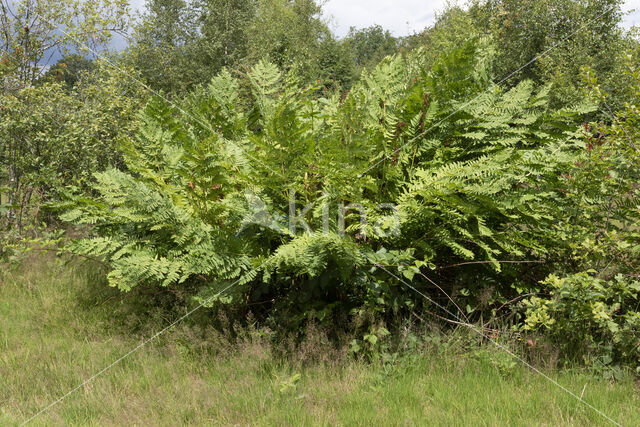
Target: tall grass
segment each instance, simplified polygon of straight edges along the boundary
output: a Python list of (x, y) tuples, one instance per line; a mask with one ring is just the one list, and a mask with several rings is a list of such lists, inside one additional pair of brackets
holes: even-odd
[[(323, 348), (320, 339), (304, 351), (329, 354), (324, 363), (305, 363), (275, 355), (259, 331), (244, 331), (231, 340), (214, 329), (187, 322), (167, 332), (33, 420), (36, 425), (65, 424), (125, 425), (228, 424), (255, 425), (278, 424), (323, 424), (550, 425), (608, 424), (605, 419), (543, 378), (488, 348), (471, 353), (462, 351), (454, 345), (435, 344), (386, 364), (362, 362), (341, 358)], [(171, 320), (175, 312), (134, 307), (116, 292), (108, 289), (95, 277), (77, 274), (79, 267), (69, 267), (57, 258), (35, 257), (19, 267), (2, 266), (0, 277), (0, 425), (18, 425), (139, 344), (145, 337)], [(551, 376), (623, 425), (640, 425), (640, 392), (631, 380), (612, 383), (578, 372), (564, 371)]]

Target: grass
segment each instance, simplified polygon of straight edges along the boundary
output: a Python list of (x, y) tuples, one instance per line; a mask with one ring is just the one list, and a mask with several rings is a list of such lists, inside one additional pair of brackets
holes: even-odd
[[(31, 424), (114, 425), (238, 424), (245, 425), (407, 424), (464, 425), (608, 425), (608, 421), (540, 376), (519, 365), (512, 366), (504, 355), (487, 350), (472, 355), (444, 347), (400, 358), (396, 363), (384, 365), (353, 361), (306, 365), (277, 358), (263, 343), (248, 341), (234, 348), (211, 352), (216, 340), (202, 341), (203, 332), (192, 326), (182, 325), (165, 333), (34, 419)], [(139, 344), (143, 338), (140, 315), (129, 315), (113, 292), (104, 301), (88, 298), (92, 285), (55, 259), (35, 259), (16, 270), (3, 266), (0, 275), (0, 425), (19, 425)], [(613, 383), (578, 372), (563, 371), (551, 374), (556, 380), (623, 425), (640, 425), (640, 392), (632, 380)]]

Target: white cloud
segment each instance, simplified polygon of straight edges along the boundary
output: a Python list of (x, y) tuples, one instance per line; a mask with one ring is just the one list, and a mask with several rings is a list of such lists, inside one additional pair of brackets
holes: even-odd
[[(421, 30), (434, 22), (436, 12), (442, 11), (448, 0), (327, 0), (324, 9), (324, 16), (330, 20), (330, 27), (340, 37), (346, 35), (350, 27), (363, 28), (377, 24), (390, 31), (397, 36), (404, 36)], [(622, 8), (625, 12), (635, 8), (637, 11), (625, 17), (623, 24), (626, 28), (635, 25), (640, 25), (640, 0), (627, 0)], [(142, 10), (145, 0), (129, 0), (133, 10)]]
[[(623, 7), (623, 11), (627, 12), (632, 11), (632, 12), (625, 16), (623, 22), (623, 26), (627, 27), (634, 26), (640, 26), (640, 0), (627, 0)], [(636, 9), (635, 11), (631, 10)]]
[(394, 35), (399, 36), (407, 35), (421, 30), (434, 22), (435, 12), (443, 9), (448, 0), (434, 0), (430, 1), (418, 0), (328, 0), (324, 7), (325, 16), (331, 20), (331, 27), (338, 36), (345, 36), (350, 27), (363, 28), (375, 25), (379, 25), (391, 31)]
[[(396, 36), (404, 36), (421, 30), (434, 22), (435, 14), (444, 9), (448, 0), (434, 0), (430, 1), (418, 0), (328, 0), (324, 8), (326, 17), (332, 17), (332, 28), (338, 36), (344, 36), (348, 31), (350, 26), (362, 28), (377, 24), (389, 30)], [(640, 26), (640, 0), (627, 0), (623, 6), (623, 11), (628, 12), (634, 9), (638, 9), (623, 18), (623, 26), (628, 27), (635, 25)]]

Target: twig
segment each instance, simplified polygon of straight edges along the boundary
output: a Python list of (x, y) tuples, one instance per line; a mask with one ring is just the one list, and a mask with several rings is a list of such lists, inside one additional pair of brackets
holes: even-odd
[(439, 289), (449, 300), (455, 306), (466, 321), (466, 322), (470, 322), (468, 318), (462, 310), (455, 302), (443, 289), (427, 276), (421, 272), (419, 274), (423, 277), (433, 285)]
[(452, 268), (460, 266), (475, 264), (485, 264), (492, 263), (511, 264), (540, 263), (544, 263), (547, 261), (539, 260), (524, 260), (520, 261), (516, 260), (509, 260), (505, 261), (477, 261), (465, 262), (457, 264), (439, 267), (436, 268), (443, 269)]
[[(526, 297), (531, 296), (537, 295), (540, 293), (526, 293), (528, 294), (519, 295), (518, 297), (514, 298), (511, 300), (506, 302), (496, 309), (496, 312), (500, 311), (500, 310), (506, 306), (518, 301)], [(495, 320), (503, 316), (497, 317), (495, 316), (487, 322), (487, 325), (489, 325)]]
[[(425, 310), (426, 313), (445, 321), (449, 323), (454, 324), (458, 326), (463, 326), (470, 327), (471, 325), (467, 323), (455, 321), (456, 320), (449, 319), (429, 311)], [(413, 311), (411, 313), (417, 318), (421, 321), (426, 323), (426, 322), (423, 318), (419, 316)]]

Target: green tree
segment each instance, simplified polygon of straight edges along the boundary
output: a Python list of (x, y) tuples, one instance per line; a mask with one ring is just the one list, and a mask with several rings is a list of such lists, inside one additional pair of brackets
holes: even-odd
[(94, 68), (94, 62), (81, 55), (76, 54), (72, 54), (64, 57), (59, 60), (51, 67), (47, 71), (38, 82), (53, 81), (64, 82), (67, 88), (70, 89), (74, 86), (81, 77), (82, 73), (92, 71)]
[[(58, 53), (83, 52), (103, 46), (110, 40), (113, 32), (124, 31), (128, 24), (128, 2), (124, 0), (102, 0), (90, 2), (79, 0), (19, 0), (15, 1), (1, 0), (0, 5), (0, 42), (2, 90), (0, 101), (1, 140), (0, 149), (0, 184), (8, 195), (5, 199), (10, 207), (18, 206), (21, 213), (37, 189), (26, 176), (48, 177), (49, 185), (59, 177), (52, 171), (53, 155), (60, 154), (56, 159), (60, 161), (64, 158), (57, 147), (66, 128), (67, 114), (71, 114), (73, 101), (60, 93), (58, 85), (36, 88), (32, 87), (44, 73), (51, 56)], [(43, 177), (34, 180), (42, 183)]]
[(237, 67), (240, 61), (246, 58), (248, 46), (248, 28), (256, 12), (256, 0), (197, 0), (193, 1), (177, 0), (152, 0), (147, 3), (145, 15), (136, 29), (134, 46), (131, 53), (136, 67), (142, 71), (146, 81), (152, 88), (163, 91), (167, 94), (183, 93), (199, 84), (205, 84), (224, 67)]
[(43, 64), (47, 64), (52, 56), (59, 52), (68, 53), (72, 51), (86, 52), (88, 47), (96, 49), (107, 44), (111, 38), (113, 32), (124, 32), (128, 26), (128, 0), (100, 0), (88, 2), (81, 0), (0, 0), (0, 52), (4, 65), (3, 75), (4, 91), (18, 89), (34, 83), (46, 70)]
[(620, 28), (622, 0), (473, 0), (467, 9), (452, 5), (437, 16), (435, 24), (422, 32), (404, 39), (403, 45), (408, 48), (424, 46), (430, 50), (433, 61), (441, 53), (472, 37), (487, 36), (492, 38), (497, 53), (493, 71), (498, 82), (504, 80), (507, 85), (515, 85), (525, 79), (530, 79), (539, 84), (553, 82), (552, 103), (557, 106), (575, 104), (583, 96), (579, 89), (583, 78), (580, 69), (588, 65), (594, 72), (603, 86), (612, 95), (609, 102), (618, 107), (624, 103), (625, 85), (620, 83), (619, 77), (624, 71), (624, 53), (638, 43)]
[(267, 59), (287, 71), (295, 67), (300, 75), (307, 81), (314, 79), (317, 75), (320, 47), (323, 41), (333, 38), (331, 33), (321, 16), (321, 7), (313, 0), (259, 0), (258, 5), (258, 11), (248, 30), (249, 45), (247, 62), (252, 65), (262, 59)]
[(203, 54), (202, 61), (212, 64), (213, 73), (207, 76), (209, 80), (223, 67), (233, 67), (247, 55), (248, 39), (247, 28), (255, 17), (257, 4), (256, 0), (202, 0), (197, 6), (200, 12), (199, 18), (202, 37), (199, 41), (197, 50)]
[(199, 71), (195, 66), (189, 51), (198, 38), (198, 17), (197, 12), (192, 6), (184, 0), (149, 0), (146, 4), (146, 9), (140, 24), (136, 26), (134, 34), (134, 45), (131, 51), (131, 59), (136, 68), (140, 70), (144, 79), (152, 88), (163, 91), (168, 94), (182, 91), (196, 83)]
[(351, 26), (349, 32), (343, 41), (346, 46), (352, 53), (355, 64), (359, 70), (366, 68), (372, 68), (385, 57), (393, 54), (398, 51), (399, 41), (387, 30), (378, 25), (375, 25), (370, 27), (358, 30)]
[(359, 74), (358, 70), (353, 60), (353, 53), (347, 44), (332, 37), (323, 40), (320, 45), (318, 51), (318, 59), (317, 76), (327, 89), (335, 89), (340, 88), (347, 91), (357, 81)]
[[(152, 0), (148, 5), (142, 23), (137, 27), (132, 58), (152, 88), (162, 90), (166, 93), (182, 93), (200, 84), (205, 84), (224, 67), (243, 72), (263, 59), (269, 59), (285, 70), (296, 69), (299, 77), (306, 82), (320, 80), (325, 87), (336, 87), (349, 88), (357, 75), (354, 63), (353, 46), (335, 39), (322, 18), (322, 7), (313, 0), (244, 0), (240, 1), (220, 0), (200, 0), (189, 2), (182, 0)], [(382, 43), (386, 43), (375, 58), (370, 58), (371, 65), (388, 49), (390, 35), (381, 33)]]
[(623, 71), (623, 53), (628, 49), (630, 40), (626, 39), (620, 25), (622, 17), (620, 0), (539, 0), (523, 2), (514, 0), (477, 1), (469, 10), (477, 28), (493, 36), (497, 47), (497, 59), (495, 65), (495, 72), (498, 79), (508, 79), (508, 84), (515, 84), (525, 78), (538, 82), (553, 82), (553, 102), (558, 106), (577, 102), (582, 96), (578, 90), (582, 78), (581, 67), (588, 66), (592, 68), (603, 85), (612, 93), (616, 93), (615, 104), (621, 105), (619, 76)]
[(432, 63), (444, 52), (447, 52), (463, 44), (468, 40), (481, 36), (482, 32), (469, 11), (459, 6), (452, 5), (436, 15), (436, 19), (434, 25), (425, 29), (418, 33), (403, 38), (400, 42), (401, 48), (409, 51), (421, 47), (425, 48), (427, 56)]
[(9, 208), (7, 219), (12, 226), (19, 226), (32, 220), (42, 202), (54, 199), (68, 185), (84, 190), (88, 189), (93, 173), (111, 167), (122, 167), (122, 156), (115, 146), (119, 139), (133, 132), (135, 114), (145, 99), (144, 89), (129, 77), (136, 74), (134, 70), (120, 67), (116, 70), (106, 62), (100, 60), (94, 72), (83, 75), (71, 91), (59, 82), (45, 82), (34, 87), (26, 87), (0, 97), (0, 163), (3, 167), (0, 173), (0, 181), (6, 184), (6, 195), (3, 200)]

